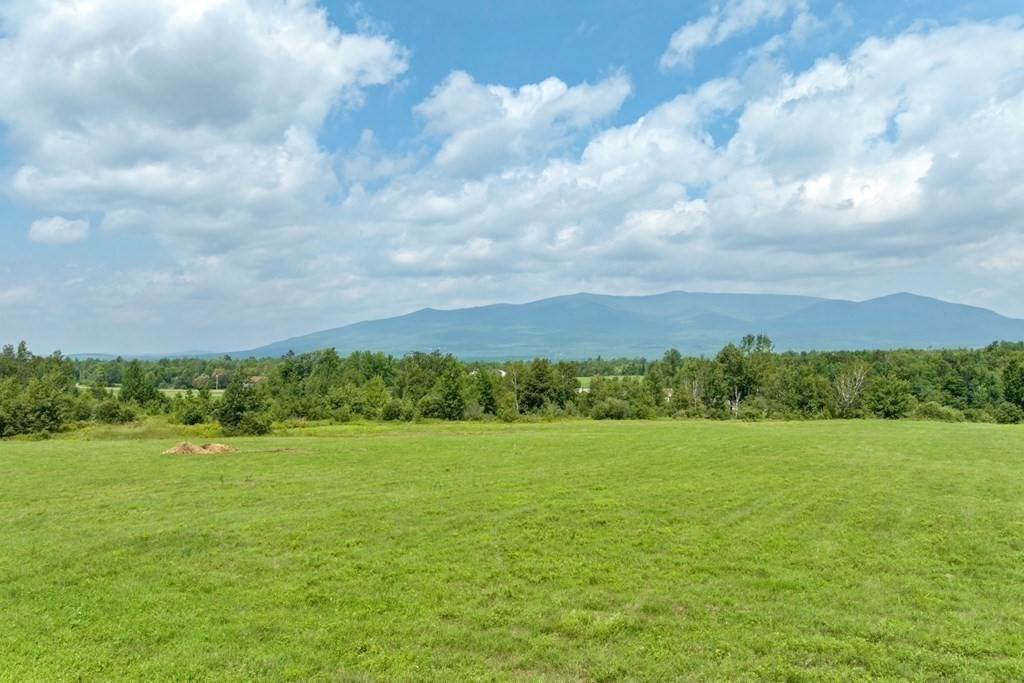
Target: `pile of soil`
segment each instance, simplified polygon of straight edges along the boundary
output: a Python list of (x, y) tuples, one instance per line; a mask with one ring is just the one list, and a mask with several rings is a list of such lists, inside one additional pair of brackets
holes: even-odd
[(217, 453), (234, 452), (234, 449), (226, 445), (218, 443), (213, 443), (203, 444), (202, 446), (194, 444), (190, 442), (180, 442), (163, 453), (168, 454), (202, 454)]

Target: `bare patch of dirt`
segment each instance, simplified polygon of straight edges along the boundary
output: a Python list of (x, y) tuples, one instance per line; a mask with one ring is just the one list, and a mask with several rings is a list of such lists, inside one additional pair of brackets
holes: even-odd
[(216, 443), (209, 443), (202, 446), (206, 453), (217, 453), (234, 452), (235, 449), (224, 444)]
[(277, 449), (262, 450), (242, 451), (246, 453), (301, 453), (308, 454), (317, 453), (320, 451), (299, 449), (284, 449), (281, 448)]

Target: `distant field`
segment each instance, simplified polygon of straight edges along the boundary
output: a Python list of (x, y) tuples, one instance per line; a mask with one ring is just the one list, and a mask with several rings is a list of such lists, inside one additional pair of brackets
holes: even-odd
[[(160, 389), (161, 392), (166, 395), (173, 398), (174, 396), (186, 394), (188, 389)], [(215, 397), (219, 397), (223, 395), (225, 390), (223, 389), (210, 389), (211, 396)], [(195, 393), (196, 393), (196, 390), (191, 390)]]
[[(643, 375), (604, 375), (604, 379), (620, 379), (631, 378), (639, 380), (643, 380)], [(577, 379), (580, 383), (581, 387), (585, 389), (589, 389), (593, 377), (577, 377)]]
[[(184, 394), (190, 390), (184, 389), (160, 389), (161, 393), (172, 398), (175, 396)], [(215, 397), (219, 397), (223, 395), (225, 389), (210, 389), (211, 396)], [(108, 391), (116, 395), (120, 392), (120, 386), (108, 387)], [(88, 390), (89, 386), (80, 384), (76, 386), (80, 390)], [(192, 391), (195, 393), (196, 389)]]
[(599, 680), (1024, 680), (1024, 429), (1012, 426), (873, 421), (793, 423), (668, 422), (605, 423), (584, 421), (543, 424), (361, 425), (311, 429), (285, 437), (222, 440), (245, 452), (216, 455), (161, 455), (176, 439), (0, 442), (0, 680)]

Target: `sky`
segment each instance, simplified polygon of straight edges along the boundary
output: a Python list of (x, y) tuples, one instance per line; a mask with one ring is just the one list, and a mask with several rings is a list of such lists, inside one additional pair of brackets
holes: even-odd
[(582, 291), (630, 296), (676, 290), (802, 294), (856, 300), (907, 291), (1024, 317), (1024, 24), (1019, 2), (748, 0), (544, 0), (331, 1), (285, 0), (0, 0), (0, 343), (26, 341), (35, 353), (156, 353), (239, 350), (314, 331), (418, 310), (520, 302)]

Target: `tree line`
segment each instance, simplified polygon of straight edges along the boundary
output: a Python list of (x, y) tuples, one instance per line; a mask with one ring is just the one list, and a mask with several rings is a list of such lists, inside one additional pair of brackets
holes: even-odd
[[(359, 351), (342, 358), (333, 348), (275, 358), (162, 359), (158, 361), (70, 359), (57, 352), (47, 356), (34, 355), (23, 343), (4, 346), (0, 356), (0, 437), (53, 433), (90, 423), (122, 423), (160, 414), (179, 424), (219, 423), (227, 435), (268, 433), (272, 424), (300, 420), (344, 422), (354, 419), (405, 421), (424, 419), (460, 420), (700, 418), (757, 420), (766, 419), (902, 418), (1013, 423), (1024, 421), (1024, 343), (996, 342), (982, 349), (803, 352), (776, 352), (768, 336), (747, 335), (736, 344), (728, 344), (712, 357), (686, 357), (672, 348), (659, 359), (518, 360), (506, 362), (465, 362), (442, 352), (414, 352), (400, 358), (378, 352)], [(579, 378), (590, 378), (585, 389)]]

